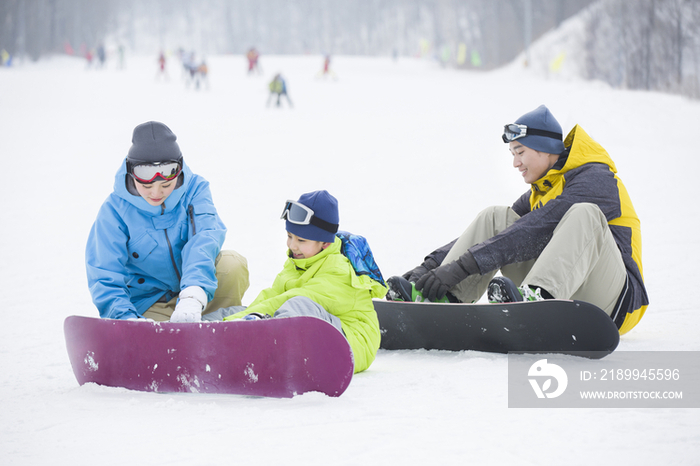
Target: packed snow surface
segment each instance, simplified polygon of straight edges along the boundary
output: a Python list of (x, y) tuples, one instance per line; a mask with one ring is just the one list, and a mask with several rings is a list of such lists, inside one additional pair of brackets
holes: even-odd
[[(545, 103), (567, 131), (577, 122), (611, 153), (642, 222), (645, 275), (652, 304), (638, 327), (622, 338), (618, 351), (697, 351), (700, 213), (693, 147), (700, 115), (700, 103), (672, 95), (616, 90), (601, 84), (536, 75), (515, 65), (493, 72), (455, 71), (426, 60), (336, 57), (331, 61), (338, 80), (318, 78), (322, 56), (261, 56), (262, 74), (248, 76), (243, 56), (208, 56), (209, 87), (185, 87), (177, 59), (170, 57), (167, 80), (158, 77), (156, 57), (127, 57), (125, 70), (109, 60), (105, 69), (88, 69), (79, 58), (59, 57), (0, 70), (0, 114), (3, 200), (0, 257), (4, 325), (0, 326), (0, 455), (3, 465), (56, 464), (86, 465), (163, 464), (366, 464), (698, 464), (700, 416), (692, 409), (508, 409), (507, 356), (474, 352), (380, 351), (371, 369), (357, 375), (339, 399), (311, 392), (288, 400), (219, 395), (145, 393), (93, 385), (77, 386), (66, 353), (62, 325), (68, 315), (98, 316), (86, 287), (84, 245), (99, 206), (112, 190), (113, 176), (129, 148), (133, 127), (148, 120), (162, 121), (174, 131), (189, 167), (209, 180), (216, 205), (229, 230), (225, 246), (248, 257), (252, 284), (243, 301), (247, 304), (274, 279), (284, 263), (286, 234), (279, 218), (283, 202), (315, 189), (327, 189), (339, 199), (342, 229), (367, 236), (384, 276), (399, 274), (418, 264), (425, 254), (457, 237), (480, 210), (490, 205), (510, 205), (526, 188), (500, 135), (503, 125)], [(267, 83), (277, 71), (285, 74), (294, 108), (267, 106)]]

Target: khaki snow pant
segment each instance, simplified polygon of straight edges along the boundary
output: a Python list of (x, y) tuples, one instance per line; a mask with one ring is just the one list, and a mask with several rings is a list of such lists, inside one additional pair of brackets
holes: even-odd
[[(273, 318), (279, 318), (301, 316), (309, 316), (319, 318), (328, 322), (345, 334), (342, 328), (342, 322), (340, 318), (330, 313), (319, 304), (307, 297), (303, 296), (295, 296), (284, 302), (275, 312)], [(223, 321), (224, 318), (245, 310), (248, 306), (234, 306), (227, 308), (222, 308), (203, 316), (202, 321)]]
[[(232, 250), (222, 250), (215, 261), (218, 285), (213, 298), (207, 305), (203, 311), (203, 315), (215, 311), (220, 308), (241, 305), (243, 296), (249, 285), (249, 274), (247, 261), (243, 256)], [(152, 319), (156, 321), (169, 321), (179, 298), (175, 297), (168, 302), (157, 302), (144, 313), (143, 317)]]
[[(573, 299), (592, 303), (611, 315), (626, 281), (626, 269), (619, 250), (604, 215), (595, 204), (582, 203), (571, 206), (555, 229), (551, 239), (539, 257), (533, 260), (505, 265), (500, 270), (501, 274), (513, 280), (517, 286), (528, 285), (542, 288), (558, 299)], [(459, 238), (445, 258), (443, 264), (454, 261), (472, 246), (484, 241), (506, 229), (520, 218), (510, 207), (489, 207), (481, 212)], [(483, 275), (471, 275), (450, 290), (461, 302), (476, 302), (486, 292), (488, 284), (499, 270), (495, 270)]]

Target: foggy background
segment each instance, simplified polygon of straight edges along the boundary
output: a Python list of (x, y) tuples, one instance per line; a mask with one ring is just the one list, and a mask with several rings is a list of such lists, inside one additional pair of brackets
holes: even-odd
[[(444, 66), (490, 70), (510, 62), (527, 49), (530, 43), (577, 13), (585, 15), (585, 26), (578, 39), (582, 45), (576, 54), (581, 77), (605, 82), (617, 88), (656, 90), (683, 94), (695, 98), (700, 97), (700, 0), (485, 0), (142, 0), (0, 0), (0, 47), (17, 62), (23, 59), (36, 60), (46, 55), (60, 53), (81, 54), (102, 44), (110, 51), (122, 47), (130, 53), (156, 54), (160, 51), (191, 50), (201, 54), (241, 54), (253, 46), (263, 54), (321, 54), (377, 56), (419, 56), (439, 60)], [(522, 65), (527, 65), (527, 53)]]

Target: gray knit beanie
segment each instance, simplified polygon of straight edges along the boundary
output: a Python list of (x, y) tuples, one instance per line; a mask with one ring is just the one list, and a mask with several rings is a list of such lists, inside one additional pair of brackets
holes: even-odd
[(161, 123), (153, 121), (150, 121), (139, 125), (134, 129), (132, 139), (132, 145), (127, 156), (127, 163), (133, 166), (138, 164), (151, 163), (155, 164), (164, 162), (173, 161), (182, 162), (182, 155), (179, 146), (176, 141), (176, 136), (167, 126)]

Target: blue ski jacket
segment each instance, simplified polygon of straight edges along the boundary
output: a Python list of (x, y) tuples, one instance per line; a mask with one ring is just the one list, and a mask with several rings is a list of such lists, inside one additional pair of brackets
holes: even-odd
[(115, 177), (114, 190), (102, 205), (88, 237), (85, 257), (89, 290), (102, 318), (125, 319), (138, 317), (162, 298), (167, 301), (178, 295), (181, 289), (191, 286), (200, 286), (211, 300), (217, 287), (215, 272), (215, 261), (225, 240), (226, 228), (214, 207), (208, 181), (193, 173), (184, 162), (178, 185), (161, 206), (152, 206), (140, 196), (129, 193), (125, 159)]

